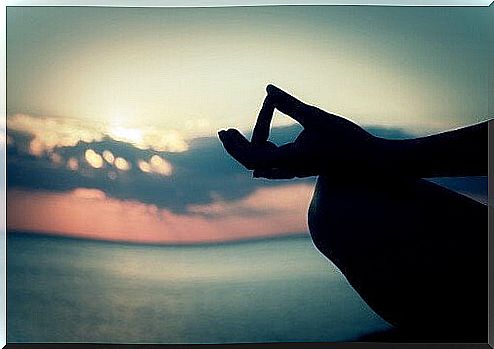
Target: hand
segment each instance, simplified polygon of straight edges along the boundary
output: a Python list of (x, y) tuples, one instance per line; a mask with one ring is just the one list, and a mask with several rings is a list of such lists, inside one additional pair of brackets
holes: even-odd
[[(267, 94), (257, 120), (250, 143), (237, 129), (231, 129), (219, 132), (219, 137), (228, 153), (249, 170), (254, 170), (254, 177), (262, 177), (270, 179), (285, 179), (297, 177), (304, 177), (331, 173), (350, 176), (366, 174), (370, 170), (374, 171), (383, 163), (380, 152), (380, 139), (373, 136), (351, 121), (336, 115), (328, 113), (316, 107), (305, 104), (273, 85), (267, 85)], [(279, 147), (268, 141), (269, 131), (271, 122), (275, 108), (299, 122), (304, 128), (294, 142)]]

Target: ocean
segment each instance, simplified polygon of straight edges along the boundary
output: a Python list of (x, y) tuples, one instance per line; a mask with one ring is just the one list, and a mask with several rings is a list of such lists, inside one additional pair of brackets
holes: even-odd
[(23, 342), (160, 343), (230, 343), (348, 341), (358, 340), (360, 336), (389, 328), (388, 324), (372, 311), (351, 287), (338, 269), (316, 250), (308, 236), (295, 236), (225, 244), (182, 246), (162, 246), (140, 245), (63, 238), (46, 235), (8, 232), (7, 237), (7, 339), (8, 343)]

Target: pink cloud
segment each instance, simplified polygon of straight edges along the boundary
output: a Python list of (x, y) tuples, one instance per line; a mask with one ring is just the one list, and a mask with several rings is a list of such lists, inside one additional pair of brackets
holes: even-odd
[(7, 200), (7, 229), (52, 233), (60, 235), (105, 240), (147, 243), (193, 243), (223, 241), (298, 233), (307, 230), (307, 211), (313, 189), (311, 185), (303, 184), (292, 184), (271, 188), (261, 188), (245, 198), (234, 201), (226, 201), (217, 197), (211, 204), (190, 206), (186, 214), (179, 214), (147, 204), (135, 201), (127, 201), (110, 198), (100, 191), (95, 189), (79, 188), (71, 192), (64, 193), (42, 192), (31, 192), (17, 189), (8, 191)]

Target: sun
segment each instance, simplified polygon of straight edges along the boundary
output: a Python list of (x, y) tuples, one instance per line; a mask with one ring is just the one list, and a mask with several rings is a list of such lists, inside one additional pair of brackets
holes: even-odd
[(108, 133), (112, 138), (116, 140), (128, 142), (137, 145), (142, 143), (143, 141), (143, 135), (141, 131), (141, 130), (135, 128), (115, 127), (110, 128), (110, 129)]

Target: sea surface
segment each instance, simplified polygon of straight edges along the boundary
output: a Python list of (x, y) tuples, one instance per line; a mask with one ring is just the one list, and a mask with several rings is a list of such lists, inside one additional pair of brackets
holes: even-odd
[(227, 244), (184, 246), (147, 246), (73, 239), (34, 234), (7, 233), (7, 342), (86, 342), (129, 343), (205, 343), (345, 341), (357, 340), (362, 335), (390, 328), (359, 297), (336, 267), (316, 250), (308, 236), (288, 237)]

